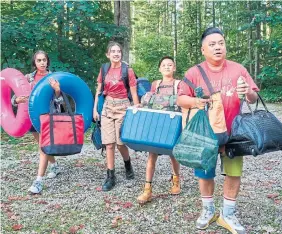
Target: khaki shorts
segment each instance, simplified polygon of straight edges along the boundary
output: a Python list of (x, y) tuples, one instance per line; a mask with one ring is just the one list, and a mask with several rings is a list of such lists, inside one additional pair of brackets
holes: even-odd
[(130, 106), (130, 102), (128, 99), (124, 99), (112, 98), (108, 96), (107, 96), (105, 101), (104, 104), (101, 116), (101, 125), (102, 143), (105, 144), (110, 144), (115, 143), (119, 145), (123, 145), (123, 143), (120, 139), (121, 128), (126, 111), (126, 109)]

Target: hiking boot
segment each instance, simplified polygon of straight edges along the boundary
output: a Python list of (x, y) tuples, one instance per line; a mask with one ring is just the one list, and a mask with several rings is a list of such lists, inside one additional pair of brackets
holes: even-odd
[(107, 177), (103, 185), (102, 186), (102, 190), (105, 191), (110, 191), (115, 185), (116, 184), (115, 169), (112, 170), (108, 169), (107, 172)]
[(133, 167), (132, 167), (130, 159), (128, 161), (124, 161), (125, 165), (125, 170), (126, 178), (127, 180), (134, 179), (134, 174)]
[(34, 180), (32, 185), (29, 189), (29, 193), (30, 192), (33, 194), (37, 194), (41, 193), (41, 192), (43, 188), (43, 183), (42, 181)]
[(218, 215), (215, 214), (215, 207), (213, 206), (204, 206), (201, 214), (199, 218), (197, 219), (196, 224), (196, 228), (203, 230), (207, 228), (210, 224), (217, 220), (218, 216)]
[(57, 163), (52, 164), (50, 166), (49, 173), (47, 174), (47, 178), (51, 179), (54, 178), (61, 173), (60, 169)]
[(175, 175), (172, 175), (171, 182), (172, 180), (172, 186), (170, 192), (172, 195), (176, 195), (180, 194), (181, 189), (180, 186), (180, 181), (179, 176)]
[(224, 217), (221, 209), (219, 218), (217, 220), (217, 225), (221, 226), (229, 231), (233, 234), (244, 234), (246, 233), (245, 229), (239, 222), (234, 213), (234, 212)]
[(137, 200), (139, 204), (144, 204), (151, 201), (152, 199), (152, 187), (151, 183), (145, 183), (144, 190), (144, 192), (140, 195), (138, 196)]

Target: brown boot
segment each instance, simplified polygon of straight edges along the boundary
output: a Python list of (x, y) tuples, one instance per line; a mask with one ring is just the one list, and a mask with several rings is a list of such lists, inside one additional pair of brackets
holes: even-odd
[(146, 182), (144, 188), (144, 192), (140, 195), (138, 196), (137, 200), (139, 204), (144, 204), (151, 201), (152, 197), (152, 187), (151, 183)]
[(180, 186), (180, 179), (178, 175), (173, 175), (171, 179), (172, 183), (171, 191), (169, 192), (173, 195), (177, 195), (180, 194), (181, 189)]

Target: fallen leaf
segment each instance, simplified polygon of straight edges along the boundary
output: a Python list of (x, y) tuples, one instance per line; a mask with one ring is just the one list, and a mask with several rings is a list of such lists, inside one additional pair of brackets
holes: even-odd
[(282, 203), (282, 200), (280, 199), (274, 199), (274, 203), (278, 205)]
[(16, 224), (12, 226), (12, 229), (15, 231), (21, 230), (23, 227), (24, 226), (20, 224)]
[(123, 204), (123, 208), (130, 208), (134, 205), (130, 202), (126, 202)]
[(164, 221), (169, 221), (169, 214), (166, 214), (164, 217)]
[(29, 164), (33, 163), (29, 160), (25, 160), (25, 161), (20, 162), (23, 164)]
[(82, 229), (86, 226), (85, 225), (81, 224), (79, 225), (80, 229)]
[(52, 205), (48, 206), (49, 209), (61, 209), (62, 208), (61, 205), (57, 204)]
[(114, 211), (119, 211), (121, 209), (120, 206), (117, 205), (112, 208), (110, 208)]
[(54, 208), (57, 209), (61, 209), (61, 205), (57, 204), (55, 204)]
[(29, 197), (15, 196), (12, 196), (8, 197), (8, 200), (12, 201), (21, 200), (29, 200)]
[(75, 167), (83, 167), (84, 165), (82, 161), (78, 160), (79, 161), (76, 161)]
[(36, 204), (47, 204), (49, 203), (43, 200), (38, 201), (34, 202)]
[(18, 216), (14, 215), (13, 214), (10, 218), (10, 219), (15, 220), (19, 219), (18, 218)]
[(273, 199), (279, 196), (279, 193), (274, 193), (273, 194), (269, 194), (268, 193), (267, 198)]
[(121, 216), (117, 216), (112, 220), (112, 224), (111, 227), (114, 228), (118, 227), (118, 220), (122, 220), (122, 217)]
[(80, 228), (79, 226), (74, 226), (70, 228), (69, 231), (71, 234), (75, 234)]
[(188, 213), (190, 214), (185, 214), (184, 216), (184, 220), (189, 221), (191, 221), (195, 219), (195, 215), (192, 213)]

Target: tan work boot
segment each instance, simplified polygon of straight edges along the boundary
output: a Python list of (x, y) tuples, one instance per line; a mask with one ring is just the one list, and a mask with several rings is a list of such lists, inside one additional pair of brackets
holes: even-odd
[(152, 197), (152, 187), (151, 183), (147, 183), (146, 181), (144, 188), (144, 192), (140, 195), (138, 196), (137, 200), (139, 204), (144, 204), (151, 201)]
[(172, 186), (170, 192), (172, 195), (176, 195), (180, 194), (181, 189), (180, 186), (180, 180), (179, 176), (175, 175), (173, 175), (171, 179), (172, 182)]

